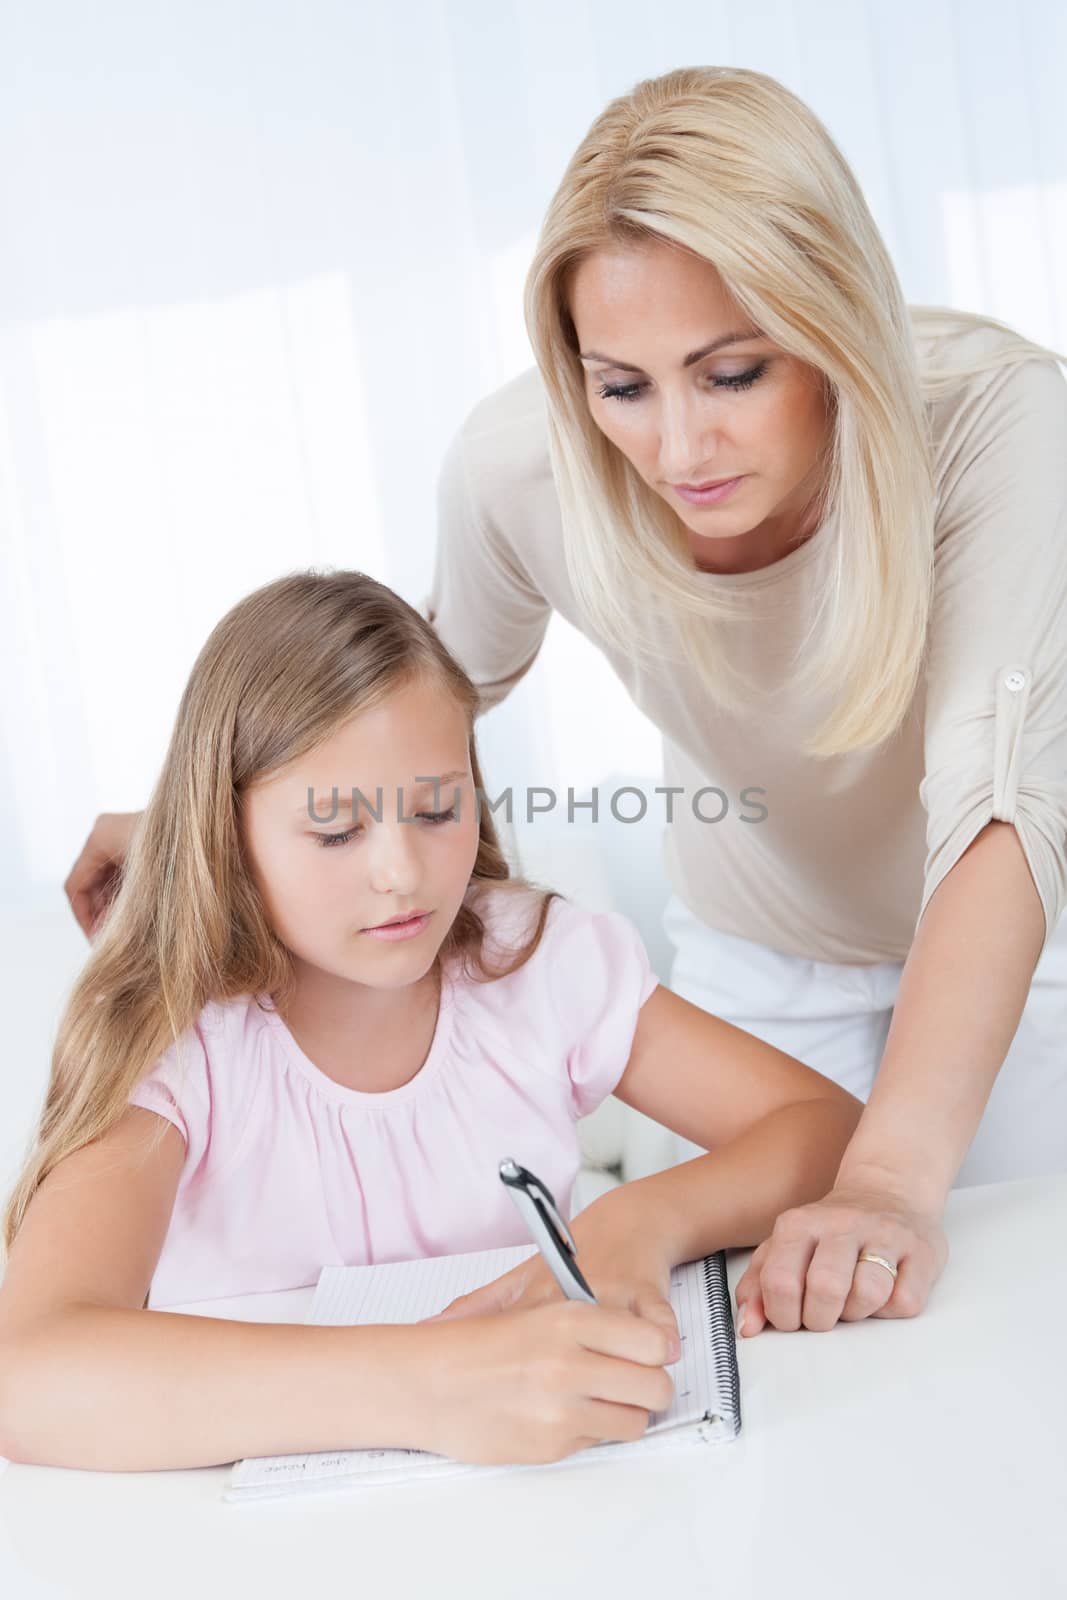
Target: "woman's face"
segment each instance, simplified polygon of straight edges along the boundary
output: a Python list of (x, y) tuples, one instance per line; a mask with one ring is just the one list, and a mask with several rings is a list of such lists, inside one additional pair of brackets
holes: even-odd
[[(651, 242), (596, 251), (579, 262), (570, 281), (569, 307), (578, 338), (590, 412), (598, 427), (682, 520), (697, 566), (712, 572), (750, 571), (773, 563), (816, 530), (814, 498), (820, 482), (820, 452), (828, 447), (831, 426), (820, 373), (763, 338), (726, 290), (716, 270), (700, 257), (670, 245)], [(736, 477), (741, 479), (724, 497), (701, 504), (688, 500), (678, 489)]]

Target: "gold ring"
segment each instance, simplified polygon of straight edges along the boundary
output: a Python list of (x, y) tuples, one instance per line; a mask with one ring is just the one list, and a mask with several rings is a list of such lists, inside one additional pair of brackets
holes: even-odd
[(873, 1252), (865, 1251), (858, 1256), (858, 1262), (867, 1261), (879, 1265), (887, 1270), (895, 1281), (897, 1277), (898, 1269), (887, 1259)]

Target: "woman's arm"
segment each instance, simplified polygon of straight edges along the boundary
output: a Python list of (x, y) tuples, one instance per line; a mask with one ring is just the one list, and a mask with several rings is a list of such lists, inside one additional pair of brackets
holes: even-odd
[(882, 1063), (866, 1109), (842, 1163), (839, 1181), (868, 1184), (879, 1179), (929, 1210), (940, 1210), (973, 1138), (999, 1070), (1015, 1035), (1045, 936), (1045, 916), (1013, 825), (994, 821), (984, 829), (935, 892), (920, 923), (905, 966)]
[(76, 919), (86, 936), (91, 939), (117, 891), (133, 834), (143, 812), (114, 814), (108, 813), (98, 815), (88, 837), (63, 886)]
[[(1020, 1019), (1045, 934), (1045, 915), (1013, 825), (994, 821), (984, 828), (932, 895), (906, 961), (886, 1047), (872, 1095), (842, 1161), (834, 1186), (823, 1201), (783, 1217), (738, 1286), (738, 1297), (751, 1303), (750, 1332), (769, 1319), (777, 1328), (821, 1328), (871, 1315), (912, 1316), (922, 1309), (948, 1254), (940, 1224), (946, 1196), (969, 1146)], [(896, 1282), (878, 1265), (856, 1262), (862, 1249), (874, 1249), (899, 1265)]]

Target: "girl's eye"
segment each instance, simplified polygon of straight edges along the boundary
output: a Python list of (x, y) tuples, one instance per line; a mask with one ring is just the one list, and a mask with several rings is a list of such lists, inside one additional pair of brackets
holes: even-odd
[[(741, 374), (716, 377), (712, 379), (713, 386), (738, 391), (749, 389), (757, 381), (761, 378), (766, 370), (767, 362), (765, 361)], [(606, 385), (599, 388), (598, 392), (601, 398), (628, 401), (636, 400), (646, 385), (642, 384)]]
[(328, 848), (345, 843), (356, 835), (360, 830), (356, 827), (343, 832), (332, 834), (318, 834), (314, 835), (320, 847)]
[[(342, 832), (331, 834), (314, 834), (319, 848), (330, 848), (344, 844), (356, 836), (363, 830), (359, 826)], [(455, 807), (443, 811), (417, 814), (418, 818), (435, 826), (455, 819)]]

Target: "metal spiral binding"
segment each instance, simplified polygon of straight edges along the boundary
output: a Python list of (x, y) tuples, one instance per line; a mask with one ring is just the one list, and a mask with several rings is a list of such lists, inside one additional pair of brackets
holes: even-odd
[(727, 1274), (725, 1253), (720, 1251), (704, 1259), (704, 1278), (709, 1317), (711, 1343), (718, 1373), (726, 1378), (727, 1389), (720, 1387), (721, 1413), (706, 1412), (704, 1420), (709, 1423), (731, 1427), (734, 1437), (741, 1431), (740, 1379)]

